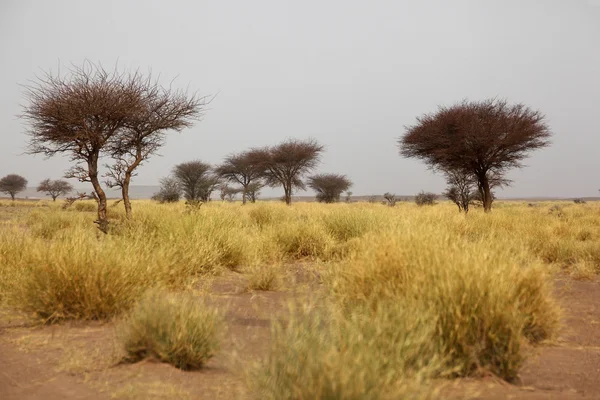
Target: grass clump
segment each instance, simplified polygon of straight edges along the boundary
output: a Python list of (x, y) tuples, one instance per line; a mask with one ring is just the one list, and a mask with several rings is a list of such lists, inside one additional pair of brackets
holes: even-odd
[(452, 237), (434, 235), (424, 228), (409, 234), (391, 234), (385, 238), (374, 236), (365, 240), (346, 261), (334, 266), (325, 279), (344, 310), (351, 310), (358, 306), (377, 307), (379, 303), (390, 301), (401, 303), (417, 301), (420, 309), (428, 310), (436, 321), (436, 334), (429, 339), (437, 342), (441, 357), (447, 360), (447, 367), (455, 371), (456, 375), (467, 376), (484, 369), (508, 380), (515, 378), (524, 360), (521, 344), (525, 339), (535, 343), (554, 337), (558, 327), (559, 314), (548, 285), (547, 276), (526, 254), (507, 243), (497, 243), (491, 247), (489, 243), (454, 243)]
[(84, 236), (68, 240), (40, 244), (38, 240), (25, 237), (19, 238), (14, 236), (0, 245), (0, 266), (9, 261), (13, 263), (13, 268), (4, 271), (19, 270), (19, 274), (7, 290), (8, 301), (17, 308), (37, 318), (50, 323), (71, 319), (95, 320), (108, 319), (129, 309), (142, 294), (150, 287), (161, 283), (161, 275), (148, 268), (146, 256), (138, 255), (136, 261), (132, 260), (132, 253), (124, 254), (117, 253), (111, 243), (100, 243)]
[(155, 358), (184, 370), (198, 369), (204, 366), (208, 360), (212, 358), (218, 350), (220, 345), (220, 335), (224, 325), (218, 312), (208, 306), (199, 298), (190, 294), (169, 294), (162, 292), (154, 292), (146, 295), (131, 311), (126, 317), (119, 328), (119, 334), (120, 340), (127, 354), (127, 360), (133, 362), (149, 357)]
[(277, 264), (267, 264), (265, 265), (256, 265), (252, 266), (246, 270), (248, 277), (248, 290), (267, 291), (274, 290), (279, 286), (281, 279), (281, 267)]
[(348, 316), (326, 309), (312, 310), (308, 307), (293, 314), (288, 322), (274, 325), (268, 356), (263, 362), (255, 366), (247, 380), (251, 388), (258, 393), (260, 399), (420, 399), (435, 398), (432, 386), (427, 384), (430, 377), (441, 373), (442, 364), (436, 353), (435, 344), (428, 339), (434, 334), (435, 324), (427, 312), (421, 313), (397, 303), (390, 302), (379, 306), (376, 310), (356, 309)]

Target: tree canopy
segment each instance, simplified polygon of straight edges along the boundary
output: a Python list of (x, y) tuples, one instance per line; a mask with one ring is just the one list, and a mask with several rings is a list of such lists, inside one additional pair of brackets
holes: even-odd
[(419, 117), (416, 124), (406, 128), (406, 132), (399, 140), (400, 154), (406, 157), (421, 159), (432, 169), (446, 171), (459, 171), (474, 177), (486, 211), (491, 210), (492, 198), (491, 193), (492, 179), (498, 184), (507, 182), (503, 176), (509, 169), (522, 167), (522, 161), (534, 150), (548, 146), (550, 142), (551, 132), (545, 121), (544, 115), (521, 104), (508, 104), (505, 100), (489, 99), (475, 102), (464, 101), (449, 107), (440, 107), (437, 112)]

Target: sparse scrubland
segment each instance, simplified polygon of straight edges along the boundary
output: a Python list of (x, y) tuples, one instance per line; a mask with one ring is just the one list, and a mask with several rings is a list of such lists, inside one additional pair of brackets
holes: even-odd
[(295, 290), (284, 278), (286, 268), (300, 264), (309, 265), (319, 279), (308, 302), (291, 304), (288, 313), (273, 324), (266, 356), (244, 372), (250, 391), (265, 399), (435, 398), (435, 381), (490, 372), (509, 381), (515, 378), (532, 347), (556, 338), (561, 314), (552, 292), (552, 277), (561, 270), (578, 279), (590, 279), (600, 271), (600, 207), (595, 204), (539, 203), (535, 208), (519, 202), (500, 202), (491, 214), (475, 208), (467, 215), (457, 213), (454, 205), (447, 201), (428, 208), (403, 201), (395, 207), (367, 203), (335, 204), (298, 203), (291, 208), (276, 202), (249, 204), (211, 202), (193, 210), (183, 203), (159, 204), (148, 201), (135, 201), (135, 218), (127, 219), (121, 207), (109, 207), (110, 234), (99, 234), (90, 222), (95, 219), (94, 204), (83, 201), (66, 210), (50, 202), (0, 202), (0, 215), (11, 215), (0, 224), (0, 301), (4, 308), (18, 310), (45, 324), (73, 320), (116, 320), (120, 340), (130, 362), (149, 355), (184, 369), (201, 368), (219, 347), (227, 326), (209, 301), (195, 291), (202, 282), (230, 270), (247, 277), (249, 290)]

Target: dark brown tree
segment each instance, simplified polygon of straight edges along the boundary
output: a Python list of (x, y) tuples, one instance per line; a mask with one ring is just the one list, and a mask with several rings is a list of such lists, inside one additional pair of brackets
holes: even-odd
[(318, 202), (331, 203), (337, 202), (340, 200), (341, 194), (352, 186), (352, 182), (344, 175), (338, 174), (319, 174), (308, 178), (308, 186), (316, 192), (316, 198)]
[(74, 66), (67, 76), (55, 75), (48, 73), (26, 88), (28, 103), (22, 116), (28, 124), (29, 145), (28, 150), (30, 154), (43, 154), (49, 157), (59, 154), (69, 154), (75, 165), (66, 176), (76, 177), (81, 181), (91, 181), (98, 204), (97, 219), (98, 228), (104, 233), (108, 233), (107, 204), (106, 195), (101, 185), (98, 166), (101, 153), (127, 125), (128, 119), (131, 115), (138, 115), (144, 111), (142, 97), (139, 88), (139, 78), (137, 74), (120, 73), (116, 71), (109, 73), (102, 66), (91, 63), (85, 63), (81, 66)]
[(242, 203), (246, 205), (249, 187), (254, 183), (259, 183), (263, 172), (260, 166), (260, 161), (261, 151), (250, 150), (240, 153), (227, 156), (222, 164), (215, 169), (215, 173), (220, 177), (228, 182), (241, 185), (242, 191)]
[(152, 81), (150, 77), (144, 78), (140, 75), (136, 75), (137, 91), (141, 94), (142, 106), (128, 116), (125, 126), (109, 143), (107, 151), (115, 161), (112, 165), (108, 165), (107, 180), (107, 186), (120, 188), (127, 217), (131, 217), (131, 203), (129, 197), (129, 186), (135, 170), (146, 160), (163, 146), (167, 132), (171, 131), (178, 132), (193, 125), (193, 122), (200, 118), (207, 104), (207, 100), (181, 91), (175, 91), (168, 88), (161, 87), (157, 81)]
[(10, 174), (0, 179), (0, 192), (5, 193), (10, 195), (12, 200), (14, 201), (16, 195), (26, 189), (27, 185), (27, 180), (23, 177), (19, 175), (15, 174)]
[(73, 191), (73, 186), (69, 182), (62, 180), (54, 180), (46, 179), (39, 183), (37, 188), (37, 192), (43, 192), (52, 197), (53, 201), (56, 201), (56, 198), (62, 195), (65, 195)]
[(510, 105), (504, 100), (492, 99), (478, 102), (465, 101), (449, 107), (440, 107), (436, 113), (424, 115), (418, 118), (416, 125), (408, 127), (405, 134), (399, 141), (400, 152), (403, 156), (421, 159), (432, 169), (446, 171), (458, 171), (476, 177), (478, 190), (482, 197), (485, 211), (490, 211), (492, 203), (491, 186), (491, 177), (503, 181), (504, 175), (510, 168), (520, 168), (524, 159), (534, 150), (548, 146), (550, 142), (551, 132), (546, 124), (544, 115), (521, 104)]
[(289, 139), (278, 145), (261, 149), (255, 150), (256, 159), (259, 167), (263, 172), (263, 177), (268, 185), (274, 187), (281, 185), (284, 190), (284, 199), (287, 205), (291, 205), (293, 190), (298, 189), (305, 190), (305, 184), (302, 180), (303, 176), (310, 172), (319, 165), (324, 148), (314, 139), (305, 140)]
[(173, 170), (173, 176), (177, 181), (183, 193), (184, 198), (189, 201), (209, 201), (212, 193), (215, 189), (219, 182), (218, 178), (213, 174), (211, 165), (200, 161), (190, 161), (175, 166)]

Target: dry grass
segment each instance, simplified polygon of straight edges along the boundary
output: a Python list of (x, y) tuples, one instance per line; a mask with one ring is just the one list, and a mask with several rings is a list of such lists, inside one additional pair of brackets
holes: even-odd
[(135, 362), (148, 357), (157, 359), (184, 370), (199, 369), (218, 351), (223, 328), (222, 320), (218, 312), (193, 295), (189, 294), (174, 295), (165, 293), (153, 292), (144, 296), (125, 318), (118, 329), (120, 338), (127, 356), (126, 360)]
[[(552, 203), (542, 203), (537, 207), (528, 207), (526, 203), (499, 203), (489, 216), (476, 209), (467, 216), (458, 214), (453, 205), (444, 203), (426, 208), (403, 202), (393, 208), (375, 204), (295, 204), (292, 208), (278, 203), (240, 204), (211, 203), (190, 214), (182, 203), (161, 205), (146, 201), (134, 202), (134, 220), (126, 221), (121, 207), (110, 207), (111, 234), (99, 237), (93, 224), (94, 213), (76, 208), (61, 210), (61, 203), (35, 202), (0, 202), (0, 217), (8, 215), (0, 227), (0, 303), (53, 323), (69, 319), (109, 319), (129, 311), (149, 290), (165, 288), (186, 291), (227, 268), (247, 275), (249, 290), (285, 289), (281, 265), (306, 261), (318, 266), (327, 294), (318, 313), (307, 317), (301, 313), (274, 332), (271, 354), (259, 371), (303, 398), (351, 397), (365, 389), (374, 397), (402, 395), (418, 397), (432, 395), (420, 384), (435, 375), (470, 375), (486, 369), (507, 379), (514, 378), (525, 356), (522, 344), (551, 340), (557, 331), (559, 313), (553, 299), (548, 281), (554, 271), (561, 268), (577, 279), (593, 279), (600, 270), (600, 205), (561, 203), (559, 213)], [(151, 320), (165, 314), (180, 315), (178, 325), (193, 317), (178, 311), (195, 303), (189, 300), (159, 311), (138, 308), (128, 319), (140, 313)], [(376, 339), (373, 330), (381, 333), (396, 323), (394, 352)], [(281, 396), (266, 378), (259, 386), (267, 397)], [(417, 354), (412, 354), (404, 343), (416, 343)], [(358, 338), (370, 338), (371, 347), (361, 345)], [(159, 327), (154, 324), (142, 337), (148, 337)], [(357, 367), (346, 368), (351, 358), (358, 360)], [(293, 381), (312, 390), (304, 393)], [(319, 330), (310, 328), (320, 317)], [(407, 320), (393, 320), (393, 312)], [(422, 364), (435, 358), (437, 365)], [(286, 339), (295, 344), (285, 349)], [(279, 371), (276, 365), (288, 365)]]

